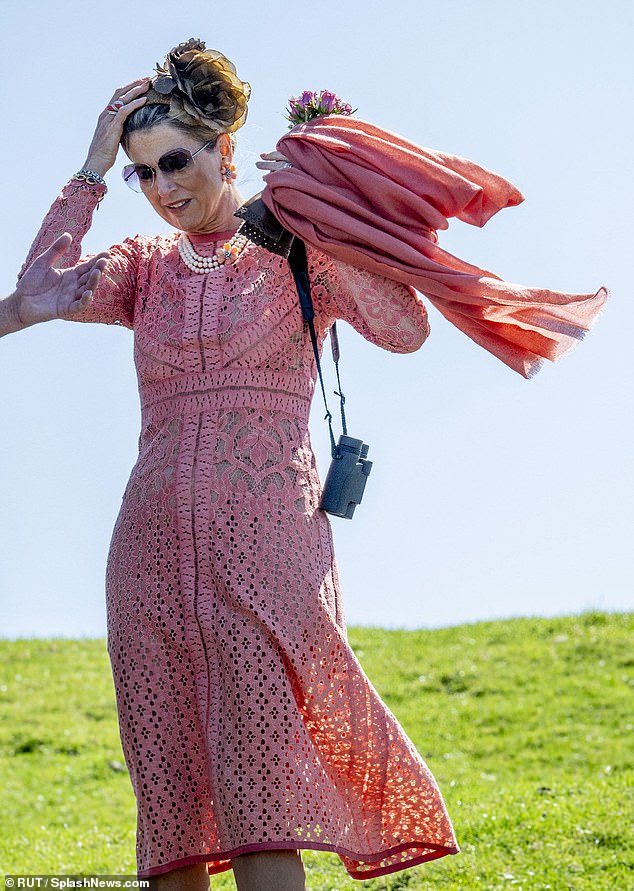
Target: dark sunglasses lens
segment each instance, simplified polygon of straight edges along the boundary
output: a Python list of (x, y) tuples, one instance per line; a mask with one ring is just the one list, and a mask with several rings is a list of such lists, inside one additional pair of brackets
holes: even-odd
[(151, 184), (153, 180), (153, 170), (145, 165), (136, 165), (130, 164), (123, 167), (122, 175), (125, 182), (131, 189), (137, 192), (141, 192)]
[(135, 165), (134, 170), (137, 178), (141, 184), (147, 184), (152, 183), (154, 177), (152, 168), (145, 165)]
[[(154, 180), (154, 169), (144, 164), (130, 164), (123, 168), (123, 178), (127, 185), (135, 191), (140, 192), (152, 187)], [(193, 159), (191, 153), (184, 149), (177, 149), (162, 156), (158, 162), (158, 167), (164, 174), (172, 174), (184, 170)]]
[(176, 150), (161, 157), (158, 164), (160, 170), (167, 174), (183, 170), (189, 163), (192, 159), (191, 154), (185, 150)]

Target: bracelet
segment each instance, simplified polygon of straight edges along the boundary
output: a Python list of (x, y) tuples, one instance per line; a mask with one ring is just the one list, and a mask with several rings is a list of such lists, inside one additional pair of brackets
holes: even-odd
[(83, 168), (75, 174), (74, 173), (73, 179), (83, 181), (91, 185), (100, 184), (107, 188), (104, 178), (92, 170), (85, 168)]

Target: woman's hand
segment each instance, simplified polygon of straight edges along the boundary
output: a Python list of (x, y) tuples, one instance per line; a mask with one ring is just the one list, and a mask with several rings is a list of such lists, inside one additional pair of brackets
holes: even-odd
[(72, 236), (68, 233), (64, 233), (45, 251), (37, 257), (22, 276), (13, 296), (17, 317), (21, 327), (26, 327), (41, 322), (59, 318), (71, 318), (86, 309), (98, 284), (102, 272), (107, 262), (107, 253), (102, 253), (84, 262), (64, 270), (54, 268), (54, 264), (66, 253), (72, 241)]
[(92, 141), (83, 167), (103, 176), (115, 163), (125, 121), (129, 115), (145, 103), (146, 98), (143, 94), (147, 92), (150, 82), (150, 77), (145, 77), (116, 90), (109, 104), (100, 114)]
[(275, 172), (286, 168), (292, 166), (290, 161), (284, 155), (277, 151), (275, 151), (268, 153), (263, 153), (259, 156), (265, 160), (256, 162), (256, 167), (263, 170)]

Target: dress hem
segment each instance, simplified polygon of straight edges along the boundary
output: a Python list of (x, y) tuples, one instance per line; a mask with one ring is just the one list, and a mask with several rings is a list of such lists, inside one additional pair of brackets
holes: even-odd
[[(351, 878), (360, 880), (375, 878), (414, 867), (425, 862), (460, 853), (459, 846), (445, 846), (422, 842), (407, 842), (376, 854), (361, 855), (338, 846), (318, 843), (305, 844), (299, 841), (287, 841), (283, 842), (267, 842), (244, 845), (229, 851), (194, 855), (144, 870), (137, 873), (138, 878), (148, 878), (160, 875), (173, 870), (203, 862), (208, 862), (208, 875), (218, 874), (231, 869), (231, 859), (244, 854), (262, 852), (269, 850), (315, 850), (331, 852), (350, 860), (369, 863), (377, 862), (411, 848), (416, 847), (431, 849), (426, 854), (384, 867), (350, 871), (346, 869)], [(218, 866), (210, 868), (209, 859), (213, 860)]]

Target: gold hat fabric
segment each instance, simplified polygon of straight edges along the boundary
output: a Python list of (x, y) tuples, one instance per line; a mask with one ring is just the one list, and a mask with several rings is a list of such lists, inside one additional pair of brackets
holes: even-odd
[(193, 126), (201, 124), (211, 129), (232, 134), (246, 122), (251, 87), (238, 77), (235, 66), (219, 51), (207, 49), (204, 42), (195, 37), (175, 47), (168, 53), (162, 66), (157, 63), (156, 72), (147, 95), (147, 104), (156, 103), (170, 105), (169, 117)]

